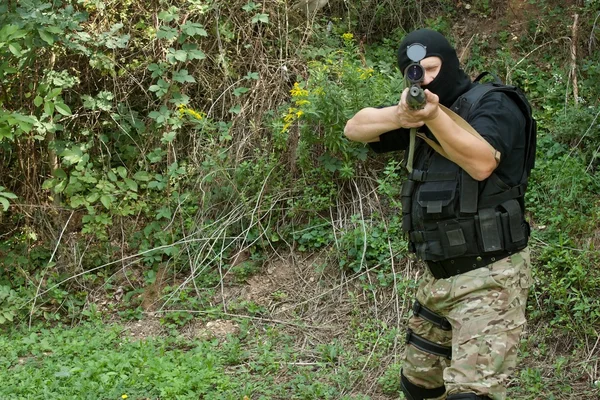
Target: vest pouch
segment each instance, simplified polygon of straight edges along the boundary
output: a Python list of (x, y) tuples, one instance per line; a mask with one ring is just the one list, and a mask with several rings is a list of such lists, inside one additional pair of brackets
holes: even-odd
[(410, 232), (412, 229), (412, 218), (410, 213), (408, 213), (402, 215), (402, 231), (405, 232)]
[(479, 255), (480, 251), (477, 238), (477, 231), (475, 225), (475, 220), (471, 217), (472, 218), (458, 220), (463, 231), (467, 244), (467, 252), (466, 256)]
[(453, 258), (462, 256), (466, 254), (468, 250), (468, 238), (465, 234), (463, 228), (459, 222), (454, 220), (439, 222), (438, 225), (438, 229), (440, 236), (441, 245), (444, 253), (444, 259)]
[(411, 206), (412, 204), (412, 195), (415, 186), (415, 182), (411, 180), (406, 180), (402, 186), (401, 192), (402, 218), (402, 229), (404, 232), (408, 232), (412, 230)]
[(511, 200), (502, 204), (502, 208), (507, 212), (501, 212), (500, 216), (505, 242), (505, 249), (510, 252), (514, 252), (525, 248), (527, 244), (529, 235), (529, 225), (524, 221), (520, 206), (517, 200)]
[(429, 181), (424, 183), (418, 188), (417, 201), (422, 210), (424, 220), (434, 220), (452, 217), (455, 215), (455, 208), (457, 185), (456, 181)]
[(477, 240), (481, 249), (482, 253), (493, 253), (501, 251), (505, 248), (504, 239), (504, 233), (501, 221), (501, 213), (491, 208), (479, 210), (478, 215), (475, 216), (475, 226), (477, 234)]

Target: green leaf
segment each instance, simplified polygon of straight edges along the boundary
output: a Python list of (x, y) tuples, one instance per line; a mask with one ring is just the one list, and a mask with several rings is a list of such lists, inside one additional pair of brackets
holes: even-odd
[(241, 111), (241, 107), (239, 104), (229, 109), (229, 112), (238, 115)]
[(111, 203), (112, 205), (112, 200), (111, 196), (107, 195), (102, 195), (100, 198), (101, 203), (103, 204), (105, 208), (110, 209)]
[(54, 88), (46, 95), (46, 99), (53, 99), (55, 98), (62, 93), (62, 88)]
[(77, 208), (83, 205), (86, 206), (89, 204), (83, 196), (79, 195), (76, 195), (72, 196), (69, 202), (69, 204), (71, 207), (72, 208)]
[(251, 89), (244, 87), (238, 87), (240, 88), (236, 88), (233, 92), (233, 94), (237, 97), (241, 96), (242, 94), (246, 93)]
[(67, 185), (67, 180), (61, 180), (55, 187), (54, 185), (53, 191), (56, 193), (61, 193), (66, 189)]
[(64, 161), (68, 162), (70, 164), (75, 164), (82, 160), (83, 154), (82, 150), (78, 147), (74, 147), (71, 149), (67, 149), (63, 150), (60, 154)]
[(115, 182), (119, 179), (118, 178), (114, 172), (110, 171), (107, 174), (109, 180), (113, 182)]
[(251, 21), (254, 24), (259, 23), (257, 22), (268, 24), (269, 22), (269, 18), (268, 14), (264, 14), (260, 13), (254, 16)]
[(46, 42), (48, 44), (53, 46), (54, 40), (53, 36), (46, 31), (42, 29), (38, 29), (38, 32), (42, 40)]
[(157, 34), (157, 38), (161, 39), (172, 40), (176, 38), (177, 38), (178, 34), (179, 34), (177, 29), (167, 26), (161, 26), (158, 31)]
[(192, 60), (196, 59), (201, 60), (207, 57), (206, 56), (201, 50), (199, 50), (197, 45), (192, 43), (187, 43), (182, 45), (182, 50), (183, 50), (187, 52), (188, 60)]
[(54, 170), (51, 174), (57, 178), (62, 179), (66, 179), (67, 177), (67, 176), (66, 172), (62, 169), (59, 168), (59, 169)]
[(162, 219), (171, 219), (172, 215), (172, 213), (169, 207), (166, 207), (159, 209), (157, 214), (156, 217), (157, 220)]
[(189, 59), (192, 60), (202, 60), (206, 58), (206, 55), (201, 50), (197, 49), (193, 50), (188, 50), (187, 53)]
[(144, 171), (139, 171), (135, 173), (133, 177), (135, 180), (147, 182), (151, 180), (152, 178), (150, 174), (148, 172)]
[(57, 180), (55, 179), (47, 179), (49, 180), (45, 180), (42, 185), (42, 189), (47, 190), (53, 188), (56, 184)]
[(260, 6), (252, 1), (249, 1), (246, 5), (242, 7), (243, 10), (247, 12), (251, 12), (260, 7)]
[(117, 167), (117, 172), (121, 177), (122, 178), (126, 178), (127, 176), (127, 171), (125, 167), (121, 166)]
[(52, 116), (54, 113), (55, 104), (51, 101), (46, 101), (44, 104), (44, 113), (49, 116)]
[(201, 36), (205, 37), (209, 35), (202, 25), (198, 23), (187, 22), (181, 26), (182, 31), (187, 35), (190, 36)]
[(173, 76), (172, 74), (173, 80), (174, 80), (181, 83), (185, 83), (187, 82), (191, 83), (195, 83), (196, 81), (193, 76), (189, 75), (187, 70), (183, 69), (183, 70), (173, 72)]
[(179, 15), (175, 13), (172, 13), (168, 11), (162, 11), (158, 14), (158, 18), (163, 21), (168, 23), (180, 17), (179, 16)]
[(137, 192), (138, 190), (138, 184), (133, 180), (129, 178), (124, 178), (124, 181), (130, 190)]
[(37, 107), (39, 107), (43, 102), (44, 101), (42, 97), (38, 95), (34, 99), (34, 105)]
[[(0, 203), (3, 207), (3, 211), (7, 211), (9, 207), (9, 202), (6, 198), (2, 197), (0, 197)], [(1, 320), (0, 323), (2, 322)]]
[(14, 193), (8, 192), (0, 192), (0, 196), (2, 196), (9, 199), (17, 199), (17, 197)]
[(18, 57), (21, 57), (22, 55), (21, 49), (22, 50), (21, 46), (17, 43), (12, 43), (8, 45), (9, 51), (14, 55)]
[(61, 114), (65, 116), (70, 116), (72, 115), (71, 111), (69, 107), (63, 103), (57, 103), (59, 102), (55, 103), (55, 109)]
[(172, 54), (174, 54), (174, 58), (179, 61), (183, 62), (187, 60), (187, 52), (183, 50), (177, 50)]
[(244, 78), (244, 79), (249, 80), (249, 79), (258, 80), (259, 78), (259, 73), (255, 72), (249, 72)]
[(100, 193), (98, 192), (94, 192), (92, 193), (86, 197), (86, 201), (91, 204), (95, 203), (99, 198), (100, 197)]
[(170, 143), (174, 140), (176, 136), (176, 132), (172, 131), (171, 131), (163, 134), (163, 136), (161, 140), (164, 143)]

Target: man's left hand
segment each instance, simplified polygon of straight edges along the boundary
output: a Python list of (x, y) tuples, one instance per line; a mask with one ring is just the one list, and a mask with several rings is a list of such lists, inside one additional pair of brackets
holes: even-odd
[(402, 94), (401, 101), (399, 105), (406, 121), (409, 122), (412, 127), (419, 127), (436, 118), (440, 110), (439, 107), (439, 97), (427, 89), (423, 90), (426, 98), (426, 103), (422, 109), (412, 109), (408, 104), (406, 100), (408, 93), (408, 88)]

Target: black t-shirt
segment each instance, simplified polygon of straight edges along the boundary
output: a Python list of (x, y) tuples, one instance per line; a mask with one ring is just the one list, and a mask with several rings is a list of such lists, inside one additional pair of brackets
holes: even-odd
[[(472, 112), (467, 122), (497, 150), (501, 153), (501, 160), (495, 172), (500, 179), (511, 187), (519, 184), (521, 179), (525, 160), (526, 120), (518, 105), (504, 93), (498, 92), (489, 92), (482, 98), (477, 109)], [(375, 152), (380, 153), (407, 149), (409, 145), (409, 129), (402, 128), (384, 133), (379, 136), (380, 141), (368, 143)]]

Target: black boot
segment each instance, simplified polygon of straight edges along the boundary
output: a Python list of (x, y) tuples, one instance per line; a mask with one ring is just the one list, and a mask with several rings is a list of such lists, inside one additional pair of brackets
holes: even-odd
[(408, 380), (401, 372), (401, 388), (407, 400), (420, 400), (431, 399), (436, 398), (442, 396), (445, 392), (445, 387), (443, 386), (436, 388), (431, 389), (423, 388), (419, 386), (415, 385)]

